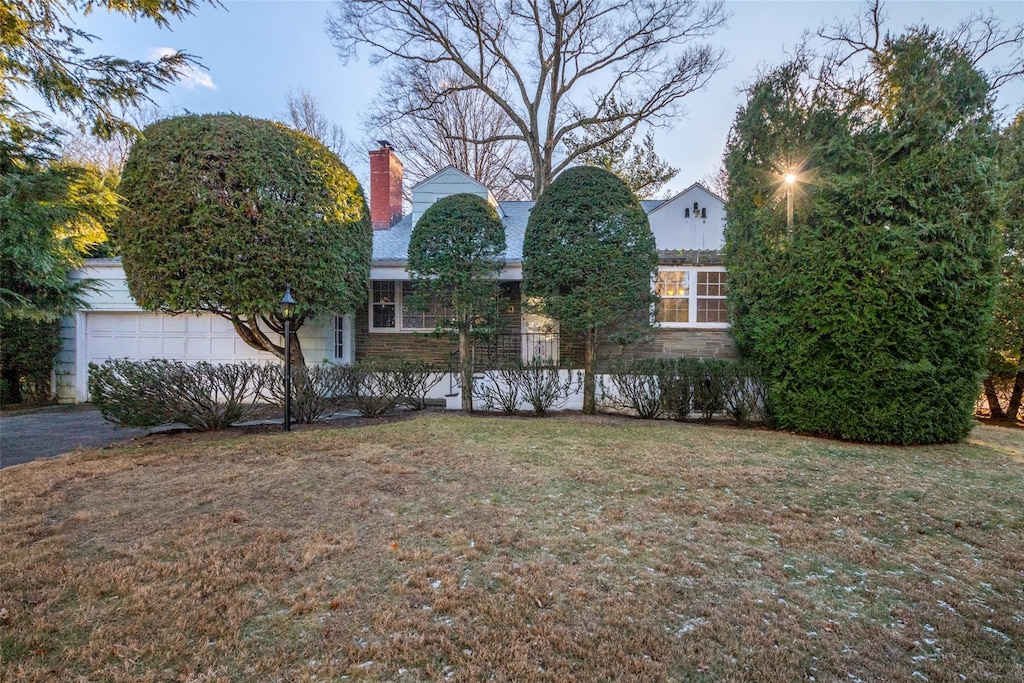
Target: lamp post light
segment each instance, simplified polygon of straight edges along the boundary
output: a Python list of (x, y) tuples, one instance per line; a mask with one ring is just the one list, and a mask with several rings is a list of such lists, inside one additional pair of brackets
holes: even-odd
[(280, 315), (284, 322), (284, 334), (285, 340), (284, 349), (284, 377), (285, 391), (284, 414), (284, 431), (291, 431), (291, 359), (291, 323), (294, 315), (296, 303), (290, 292), (290, 285), (286, 285), (286, 291), (279, 305)]
[(797, 182), (797, 176), (793, 173), (786, 173), (782, 180), (785, 181), (785, 225), (786, 229), (793, 229), (793, 187)]

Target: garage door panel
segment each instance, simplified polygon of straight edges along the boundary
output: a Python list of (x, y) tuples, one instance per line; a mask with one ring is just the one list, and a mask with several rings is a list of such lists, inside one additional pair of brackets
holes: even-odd
[(180, 337), (165, 337), (163, 340), (163, 357), (169, 359), (183, 359), (185, 355), (185, 338)]
[(164, 321), (170, 319), (166, 316), (148, 315), (138, 315), (138, 332), (145, 334), (158, 334), (164, 331)]
[(269, 361), (275, 359), (271, 354), (256, 351), (239, 338), (229, 321), (214, 315), (194, 316), (170, 316), (147, 312), (118, 313), (88, 312), (86, 316), (85, 362), (101, 363), (108, 358), (142, 360), (161, 358), (170, 360), (205, 361), (224, 363), (244, 360)]
[(217, 319), (213, 316), (187, 316), (186, 323), (186, 331), (190, 334), (208, 334), (211, 330), (211, 319)]

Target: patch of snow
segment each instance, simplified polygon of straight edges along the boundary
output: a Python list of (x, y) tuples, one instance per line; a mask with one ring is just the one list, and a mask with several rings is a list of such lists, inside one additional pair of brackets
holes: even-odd
[(982, 629), (987, 632), (994, 634), (998, 636), (1002, 639), (1004, 643), (1011, 643), (1011, 638), (1004, 633), (998, 630), (988, 626), (983, 626)]

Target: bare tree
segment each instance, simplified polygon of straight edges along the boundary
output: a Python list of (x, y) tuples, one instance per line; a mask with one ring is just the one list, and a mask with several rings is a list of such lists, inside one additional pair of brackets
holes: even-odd
[(342, 127), (331, 119), (324, 113), (319, 100), (305, 88), (301, 88), (296, 92), (289, 91), (286, 102), (288, 123), (294, 128), (316, 139), (333, 152), (348, 166), (350, 166), (346, 158), (352, 154), (352, 147)]
[[(576, 158), (645, 122), (659, 124), (678, 114), (684, 97), (701, 88), (724, 64), (725, 53), (701, 42), (726, 22), (721, 1), (674, 0), (646, 3), (624, 0), (439, 0), (419, 4), (404, 0), (341, 0), (327, 20), (327, 30), (343, 61), (355, 57), (358, 46), (370, 47), (373, 62), (388, 61), (401, 83), (418, 70), (428, 73), (450, 68), (463, 77), (440, 85), (426, 104), (442, 102), (462, 91), (477, 91), (503, 111), (512, 129), (494, 134), (455, 136), (472, 143), (515, 141), (524, 147), (530, 163), (529, 190), (536, 198), (560, 171), (573, 164)], [(616, 124), (606, 136), (567, 152), (562, 145), (565, 136), (590, 124)], [(613, 95), (632, 104), (612, 114), (606, 105)]]
[[(430, 79), (418, 69), (394, 71), (390, 73), (366, 123), (381, 138), (386, 139), (401, 151), (407, 177), (412, 185), (451, 165), (487, 186), (499, 200), (517, 200), (531, 197), (528, 182), (531, 176), (529, 161), (524, 145), (513, 138), (515, 130), (505, 113), (496, 103), (478, 90), (451, 88), (453, 84), (463, 79), (459, 73), (443, 73)], [(446, 88), (450, 91), (445, 95), (437, 94)]]
[(81, 127), (73, 131), (65, 132), (61, 140), (61, 159), (65, 162), (96, 169), (103, 173), (119, 176), (127, 157), (141, 130), (168, 115), (156, 104), (143, 102), (136, 106), (121, 108), (117, 115), (131, 126), (131, 130), (114, 131), (106, 140)]
[[(820, 27), (816, 35), (831, 47), (823, 60), (818, 79), (838, 90), (856, 104), (871, 93), (866, 86), (868, 70), (864, 69), (862, 59), (879, 55), (887, 36), (884, 26), (887, 16), (883, 0), (866, 0), (862, 13), (853, 20)], [(994, 92), (1007, 83), (1024, 76), (1024, 23), (1017, 23), (1006, 29), (990, 10), (987, 14), (983, 12), (971, 15), (950, 31), (935, 31), (937, 35), (966, 55), (971, 64), (983, 72), (990, 86), (990, 92)], [(926, 26), (910, 27), (924, 31)]]

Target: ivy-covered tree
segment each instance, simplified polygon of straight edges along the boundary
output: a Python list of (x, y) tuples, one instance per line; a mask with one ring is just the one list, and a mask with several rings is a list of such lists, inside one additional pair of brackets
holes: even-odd
[(483, 198), (473, 194), (464, 193), (445, 197), (429, 207), (415, 225), (410, 240), (408, 268), (418, 297), (426, 298), (450, 311), (450, 317), (440, 327), (457, 331), (459, 339), (462, 409), (467, 412), (473, 411), (472, 394), (473, 373), (471, 347), (471, 337), (475, 319), (486, 314), (498, 293), (498, 275), (504, 264), (503, 253), (506, 247), (504, 227), (494, 207)]
[(654, 300), (651, 285), (657, 266), (657, 250), (647, 216), (636, 197), (621, 179), (609, 171), (592, 167), (574, 167), (561, 173), (541, 196), (530, 214), (523, 246), (523, 299), (537, 300), (537, 313), (558, 320), (561, 332), (580, 336), (584, 350), (584, 413), (595, 412), (595, 357), (601, 338), (613, 334), (623, 342), (650, 328), (649, 311)]
[[(353, 174), (321, 143), (280, 123), (234, 115), (186, 115), (160, 121), (148, 127), (127, 158), (120, 187), (125, 205), (114, 231), (132, 296), (145, 309), (172, 314), (210, 312), (229, 320), (240, 337), (250, 346), (283, 357), (284, 351), (267, 333), (283, 334), (283, 321), (277, 314), (278, 302), (288, 284), (298, 303), (294, 331), (307, 319), (321, 312), (353, 310), (365, 301), (372, 237), (369, 215), (363, 192)], [(290, 363), (303, 364), (302, 352), (296, 342)]]
[[(1003, 241), (1000, 262), (1000, 278), (995, 301), (993, 333), (990, 342), (984, 387), (992, 418), (1015, 420), (1020, 412), (1024, 388), (1024, 110), (1017, 115), (1014, 122), (1004, 130), (999, 139), (999, 175), (1002, 179), (1000, 194), (1003, 203), (1002, 230)], [(1000, 400), (999, 385), (1008, 385), (1009, 393), (1004, 407)]]
[[(816, 69), (801, 59), (768, 73), (750, 88), (747, 103), (739, 110), (727, 147), (728, 198), (725, 256), (729, 268), (733, 331), (741, 350), (763, 366), (776, 422), (780, 428), (865, 441), (907, 444), (956, 441), (971, 430), (991, 314), (998, 206), (993, 186), (994, 130), (986, 80), (957, 42), (923, 28), (862, 48), (869, 55), (866, 71), (857, 78), (839, 79), (835, 60)], [(787, 225), (786, 203), (791, 196), (795, 208), (791, 225)], [(791, 173), (796, 183), (782, 182)]]

